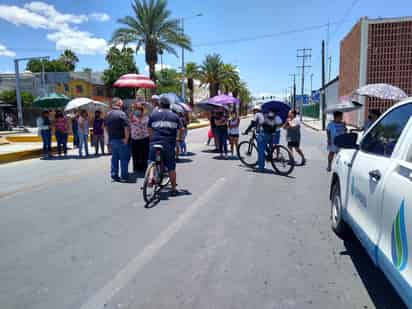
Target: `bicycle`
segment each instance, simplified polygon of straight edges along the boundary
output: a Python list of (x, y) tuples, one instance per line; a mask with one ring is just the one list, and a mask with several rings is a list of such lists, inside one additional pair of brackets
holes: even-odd
[(170, 180), (168, 172), (165, 167), (163, 159), (163, 145), (154, 145), (153, 147), (155, 151), (155, 161), (151, 162), (147, 168), (142, 189), (143, 193), (143, 197), (146, 203), (149, 204), (154, 201), (159, 192), (170, 183)]
[[(295, 167), (295, 162), (292, 154), (285, 146), (281, 145), (273, 145), (271, 146), (267, 145), (265, 151), (265, 156), (267, 161), (270, 161), (271, 164), (276, 173), (283, 176), (287, 176), (292, 173)], [(237, 153), (240, 160), (244, 165), (250, 168), (255, 168), (258, 164), (258, 151), (256, 135), (256, 131), (254, 128), (252, 131), (252, 135), (249, 140), (240, 143), (237, 148)]]

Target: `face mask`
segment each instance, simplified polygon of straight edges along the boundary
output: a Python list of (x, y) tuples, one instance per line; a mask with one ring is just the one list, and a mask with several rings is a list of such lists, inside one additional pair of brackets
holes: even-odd
[(136, 117), (140, 117), (142, 114), (143, 113), (139, 110), (136, 110), (134, 113), (134, 114)]

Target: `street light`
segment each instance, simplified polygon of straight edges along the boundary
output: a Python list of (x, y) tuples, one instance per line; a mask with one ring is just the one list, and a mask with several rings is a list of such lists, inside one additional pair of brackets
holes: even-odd
[[(182, 47), (182, 73), (181, 92), (181, 96), (184, 101), (185, 101), (185, 67), (184, 52), (184, 48)], [(198, 14), (191, 16), (181, 18), (182, 30), (183, 35), (184, 33), (184, 21), (187, 20), (203, 16), (203, 14), (202, 13), (198, 13)]]
[[(18, 115), (19, 126), (23, 128), (23, 113), (21, 95), (20, 85), (19, 66), (19, 61), (26, 61), (35, 59), (40, 60), (46, 60), (50, 58), (51, 57), (45, 56), (47, 57), (38, 57), (18, 58), (14, 59), (15, 68), (16, 88), (16, 99), (17, 103)], [(42, 71), (43, 69), (42, 77), (43, 83), (44, 81), (44, 66), (42, 62)]]

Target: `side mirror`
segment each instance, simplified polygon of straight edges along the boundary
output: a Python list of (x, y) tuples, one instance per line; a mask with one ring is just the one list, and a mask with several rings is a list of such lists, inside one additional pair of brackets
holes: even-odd
[(347, 133), (336, 137), (334, 141), (334, 143), (337, 147), (345, 149), (358, 149), (358, 147), (359, 147), (357, 143), (358, 135), (357, 133)]

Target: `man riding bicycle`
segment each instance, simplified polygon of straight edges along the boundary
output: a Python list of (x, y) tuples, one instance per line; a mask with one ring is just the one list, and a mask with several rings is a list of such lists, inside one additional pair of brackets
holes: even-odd
[(255, 115), (254, 119), (251, 124), (248, 128), (245, 133), (246, 133), (256, 126), (258, 149), (258, 167), (260, 172), (264, 172), (265, 166), (266, 156), (265, 151), (268, 144), (271, 149), (273, 144), (278, 144), (280, 137), (280, 128), (282, 124), (282, 120), (277, 114), (275, 110), (266, 113), (262, 113), (260, 107), (258, 106), (254, 108)]
[(165, 97), (160, 97), (160, 108), (155, 110), (150, 116), (148, 126), (149, 126), (150, 142), (149, 161), (155, 161), (156, 157), (156, 152), (155, 145), (161, 145), (163, 148), (163, 161), (169, 172), (169, 175), (172, 188), (171, 196), (177, 196), (176, 183), (177, 178), (176, 173), (176, 156), (175, 152), (176, 146), (176, 142), (178, 135), (182, 134), (182, 124), (179, 117), (170, 110), (170, 103), (169, 99)]

